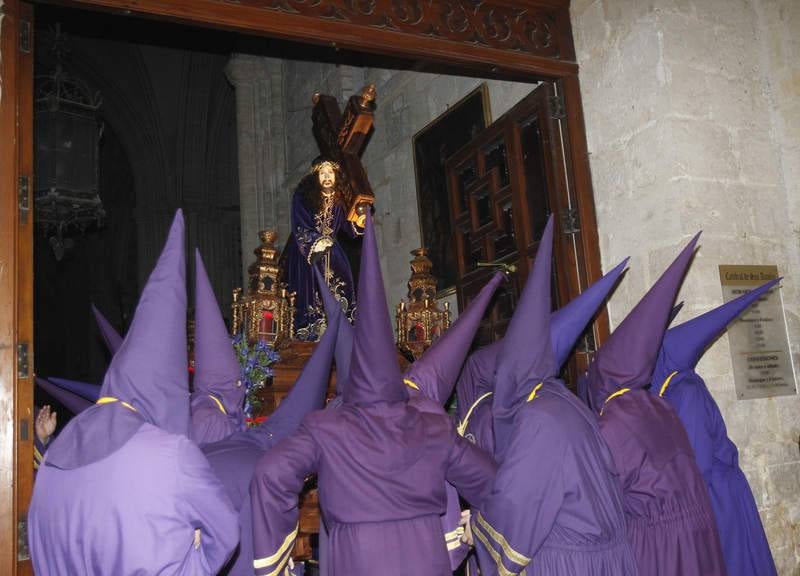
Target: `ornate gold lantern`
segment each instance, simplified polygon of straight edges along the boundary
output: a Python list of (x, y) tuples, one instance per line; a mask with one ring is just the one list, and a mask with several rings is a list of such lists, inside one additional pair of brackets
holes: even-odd
[(400, 348), (409, 353), (416, 359), (450, 326), (450, 316), (449, 303), (445, 302), (443, 311), (437, 304), (435, 298), (437, 279), (431, 272), (433, 263), (426, 255), (426, 248), (418, 248), (410, 253), (415, 257), (410, 263), (412, 271), (408, 284), (408, 302), (402, 300), (398, 305), (396, 311), (397, 343)]
[(278, 282), (279, 270), (278, 260), (279, 252), (274, 246), (276, 234), (273, 230), (264, 230), (259, 232), (260, 246), (254, 250), (256, 261), (248, 267), (249, 279), (248, 293), (243, 295), (241, 287), (233, 290), (232, 315), (232, 331), (234, 335), (241, 331), (250, 343), (262, 340), (277, 348), (291, 341), (294, 335), (295, 294), (288, 292), (284, 284)]

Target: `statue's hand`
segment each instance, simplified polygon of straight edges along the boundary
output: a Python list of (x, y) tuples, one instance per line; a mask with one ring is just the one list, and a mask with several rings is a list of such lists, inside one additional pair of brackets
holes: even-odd
[(322, 236), (316, 240), (310, 249), (309, 260), (313, 265), (319, 258), (330, 251), (334, 243), (332, 238), (328, 236)]

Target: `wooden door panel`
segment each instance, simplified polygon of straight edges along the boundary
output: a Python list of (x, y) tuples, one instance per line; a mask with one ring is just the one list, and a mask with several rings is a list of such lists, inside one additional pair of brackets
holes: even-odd
[[(478, 343), (484, 344), (502, 337), (529, 272), (549, 214), (554, 214), (553, 310), (562, 305), (581, 292), (583, 286), (579, 280), (586, 277), (582, 253), (575, 249), (574, 231), (565, 227), (570, 221), (573, 203), (565, 146), (565, 136), (558, 115), (557, 83), (542, 83), (529, 95), (447, 160), (446, 168), (451, 204), (451, 214), (456, 230), (459, 308), (463, 309), (475, 296), (493, 273), (493, 268), (481, 267), (478, 263), (503, 263), (515, 266), (515, 271), (492, 305), (478, 333)], [(578, 372), (575, 362), (565, 375), (571, 381)]]

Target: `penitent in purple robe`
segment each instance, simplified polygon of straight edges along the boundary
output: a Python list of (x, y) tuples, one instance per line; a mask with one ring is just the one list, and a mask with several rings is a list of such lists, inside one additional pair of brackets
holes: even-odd
[(736, 318), (758, 299), (775, 286), (780, 279), (776, 279), (713, 310), (669, 330), (665, 335), (651, 381), (651, 393), (661, 396), (668, 402), (682, 422), (693, 450), (697, 464), (706, 484), (717, 524), (728, 576), (775, 576), (777, 572), (752, 492), (738, 461), (738, 450), (727, 434), (725, 423), (718, 407), (701, 376), (696, 373), (695, 368), (706, 349), (726, 328)]
[(191, 399), (191, 438), (200, 446), (222, 440), (235, 432), (244, 428), (244, 417), (243, 406), (246, 390), (241, 381), (241, 369), (200, 254), (196, 250), (195, 329), (195, 369)]
[(253, 546), (250, 497), (249, 488), (256, 464), (262, 456), (278, 442), (295, 431), (307, 414), (323, 407), (329, 379), (332, 358), (337, 334), (338, 321), (347, 321), (340, 314), (328, 320), (328, 328), (288, 394), (263, 424), (237, 432), (221, 441), (203, 446), (203, 450), (211, 465), (225, 487), (231, 501), (239, 514), (240, 538), (239, 548), (234, 557), (222, 573), (228, 576), (253, 575)]
[(185, 265), (183, 253), (183, 217), (178, 211), (164, 249), (144, 289), (131, 328), (106, 372), (99, 401), (71, 420), (51, 444), (38, 474), (28, 518), (30, 551), (35, 572), (41, 576), (83, 574), (156, 574), (215, 575), (233, 550), (238, 536), (237, 517), (225, 492), (199, 449), (186, 436), (189, 425), (189, 396), (187, 379)]
[[(494, 383), (496, 359), (502, 347), (502, 340), (481, 348), (470, 355), (465, 364), (457, 384), (458, 403), (459, 433), (478, 446), (492, 453), (495, 451), (492, 414), (492, 397), (494, 390)], [(551, 315), (550, 324), (551, 340), (557, 366), (562, 366), (568, 358), (577, 339), (615, 286), (627, 263), (626, 259), (586, 289), (577, 297)], [(468, 557), (467, 576), (478, 574), (477, 560), (473, 554)]]
[(693, 255), (699, 234), (688, 245), (600, 348), (588, 370), (587, 385), (592, 404), (599, 413), (600, 429), (612, 453), (623, 491), (628, 534), (640, 574), (656, 576), (713, 576), (726, 574), (719, 539), (705, 483), (697, 467), (691, 446), (678, 417), (664, 400), (650, 394), (647, 390), (675, 296)]
[(553, 349), (550, 321), (550, 295), (553, 221), (551, 216), (542, 237), (533, 267), (504, 339), (496, 364), (495, 390), (492, 403), (496, 455), (500, 467), (490, 495), (470, 520), (482, 575), (526, 574), (569, 576), (623, 576), (636, 574), (626, 535), (622, 499), (611, 456), (599, 432), (595, 418), (557, 378), (558, 364)]
[(450, 419), (442, 415), (423, 413), (408, 404), (408, 397), (396, 360), (394, 341), (385, 299), (372, 220), (368, 214), (360, 271), (359, 308), (348, 380), (338, 409), (311, 413), (296, 432), (267, 453), (258, 464), (251, 487), (256, 574), (278, 574), (286, 564), (298, 530), (298, 494), (307, 475), (317, 473), (321, 508), (329, 535), (327, 574), (331, 576), (378, 574), (386, 576), (443, 576), (452, 574), (440, 518), (446, 506), (445, 480), (452, 482), (467, 499), (478, 505), (489, 488), (496, 467), (489, 456), (459, 437)]
[[(496, 273), (476, 297), (459, 316), (458, 320), (418, 359), (411, 365), (402, 377), (408, 387), (409, 405), (422, 412), (447, 416), (443, 406), (451, 396), (458, 377), (485, 312), (498, 286), (506, 277), (501, 273)], [(453, 485), (446, 483), (447, 502), (446, 511), (441, 517), (442, 529), (450, 560), (451, 568), (455, 571), (461, 564), (471, 549), (462, 541), (464, 529), (461, 523), (461, 507), (458, 492)]]

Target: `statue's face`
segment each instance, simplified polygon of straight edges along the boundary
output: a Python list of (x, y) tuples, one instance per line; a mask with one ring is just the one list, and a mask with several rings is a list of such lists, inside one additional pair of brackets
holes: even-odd
[(318, 172), (319, 183), (324, 191), (332, 191), (335, 184), (335, 179), (336, 177), (334, 169), (332, 165), (328, 163), (324, 163), (320, 168)]

